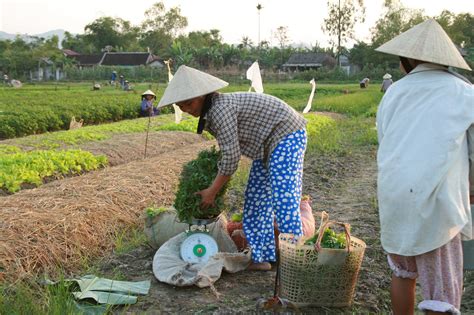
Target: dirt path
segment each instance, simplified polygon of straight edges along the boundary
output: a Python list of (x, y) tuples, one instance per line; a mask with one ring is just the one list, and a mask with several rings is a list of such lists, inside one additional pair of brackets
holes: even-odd
[[(318, 168), (307, 167), (305, 184), (309, 182), (314, 184), (306, 190), (313, 198), (313, 210), (328, 212), (330, 217), (335, 220), (350, 223), (352, 228), (352, 235), (360, 238), (366, 242), (367, 246), (359, 277), (354, 304), (353, 312), (364, 312), (379, 313), (389, 312), (389, 294), (388, 289), (390, 284), (388, 275), (389, 271), (379, 240), (380, 234), (376, 200), (376, 173), (375, 152), (356, 153), (344, 159), (342, 165), (339, 161), (335, 163), (327, 159), (315, 158), (310, 163), (323, 164)], [(322, 177), (315, 174), (311, 176), (311, 170), (322, 168), (333, 170), (329, 173), (339, 179), (335, 181), (322, 179), (314, 181), (315, 178)]]

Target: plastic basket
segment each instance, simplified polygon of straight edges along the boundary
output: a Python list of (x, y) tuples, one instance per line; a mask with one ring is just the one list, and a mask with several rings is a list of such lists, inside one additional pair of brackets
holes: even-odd
[(357, 280), (366, 245), (362, 240), (349, 235), (349, 225), (339, 222), (329, 221), (322, 225), (320, 231), (324, 231), (329, 225), (336, 224), (345, 226), (346, 239), (350, 239), (350, 245), (344, 249), (337, 249), (319, 248), (320, 240), (319, 238), (315, 246), (309, 245), (304, 245), (306, 238), (287, 234), (280, 234), (279, 238), (280, 242), (280, 296), (299, 306), (317, 306), (344, 307), (352, 305)]

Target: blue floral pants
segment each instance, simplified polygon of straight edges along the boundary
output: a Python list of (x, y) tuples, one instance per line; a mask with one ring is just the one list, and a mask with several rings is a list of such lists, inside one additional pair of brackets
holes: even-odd
[(297, 235), (302, 235), (302, 226), (299, 208), (301, 197), (304, 154), (306, 147), (307, 138), (305, 130), (299, 130), (283, 138), (271, 154), (268, 165), (266, 169), (262, 160), (254, 160), (250, 171), (249, 178), (245, 194), (245, 199), (243, 215), (243, 226), (245, 235), (252, 251), (252, 259), (255, 263), (276, 261), (275, 251), (274, 218), (276, 218), (279, 231), (283, 233), (291, 233)]

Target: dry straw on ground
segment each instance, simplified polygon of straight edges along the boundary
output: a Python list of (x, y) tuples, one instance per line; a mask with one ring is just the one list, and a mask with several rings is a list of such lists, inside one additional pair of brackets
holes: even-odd
[(191, 145), (169, 152), (154, 156), (145, 160), (140, 160), (75, 177), (53, 182), (37, 189), (23, 191), (17, 194), (0, 198), (0, 266), (9, 280), (28, 277), (33, 273), (50, 272), (58, 269), (58, 266), (67, 271), (72, 271), (90, 258), (96, 257), (112, 249), (114, 242), (114, 236), (126, 227), (135, 226), (140, 222), (139, 218), (144, 208), (153, 203), (160, 205), (171, 205), (174, 199), (174, 194), (181, 169), (184, 163), (196, 157), (199, 151), (212, 145), (211, 140)]

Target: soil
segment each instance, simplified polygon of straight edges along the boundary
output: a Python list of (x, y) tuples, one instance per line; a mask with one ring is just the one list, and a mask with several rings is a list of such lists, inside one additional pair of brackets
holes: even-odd
[[(134, 133), (130, 134), (114, 135), (109, 139), (97, 142), (92, 142), (79, 146), (83, 150), (88, 151), (96, 155), (103, 155), (107, 156), (110, 166), (120, 165), (132, 161), (144, 158), (146, 137), (145, 133)], [(167, 152), (171, 152), (179, 148), (192, 144), (204, 142), (207, 140), (200, 135), (187, 132), (171, 131), (163, 131), (159, 132), (150, 132), (147, 144), (147, 157), (152, 157)]]

